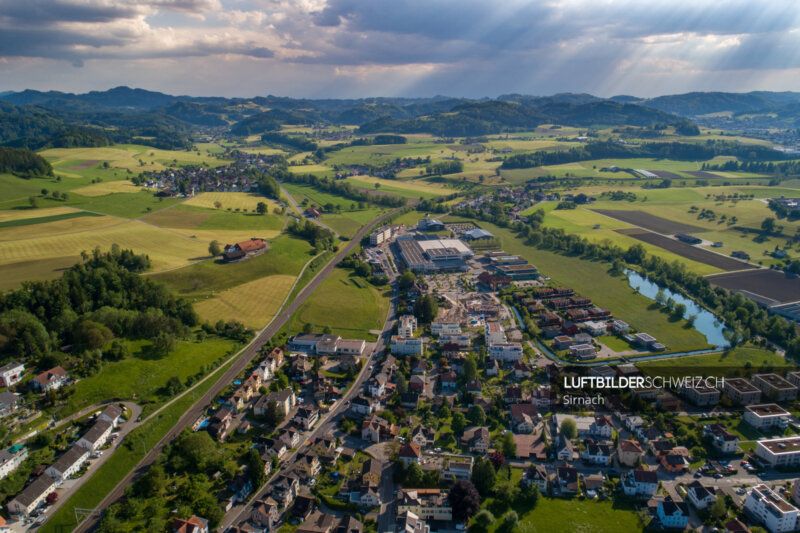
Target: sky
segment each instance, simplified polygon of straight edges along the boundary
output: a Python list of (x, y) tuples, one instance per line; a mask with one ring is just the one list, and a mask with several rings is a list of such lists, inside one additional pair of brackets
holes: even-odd
[(800, 4), (795, 0), (557, 0), (553, 1), (495, 0), (0, 0), (0, 91), (31, 89), (83, 92), (125, 85), (176, 94), (239, 97), (274, 95), (317, 98), (349, 98), (375, 96), (426, 96), (491, 97), (511, 93), (546, 95), (562, 92), (584, 92), (606, 97), (622, 93), (643, 97), (698, 91), (800, 90)]

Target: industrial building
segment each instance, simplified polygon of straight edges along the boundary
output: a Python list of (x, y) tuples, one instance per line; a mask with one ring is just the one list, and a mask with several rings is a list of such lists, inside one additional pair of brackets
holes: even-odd
[(405, 238), (399, 238), (397, 242), (402, 260), (411, 271), (418, 272), (454, 272), (467, 270), (466, 260), (474, 255), (472, 251), (465, 243), (458, 239), (442, 238), (425, 239)]

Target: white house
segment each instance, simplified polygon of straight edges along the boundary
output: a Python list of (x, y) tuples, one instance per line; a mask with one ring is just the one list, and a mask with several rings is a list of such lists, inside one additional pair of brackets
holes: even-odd
[(488, 346), (492, 344), (501, 344), (506, 342), (507, 340), (502, 324), (493, 321), (491, 322), (486, 322), (485, 327), (485, 344)]
[(656, 472), (640, 469), (635, 469), (627, 472), (621, 476), (621, 480), (624, 493), (629, 496), (640, 497), (651, 497), (658, 491), (658, 477)]
[(587, 333), (593, 336), (599, 336), (603, 335), (607, 333), (607, 327), (606, 323), (599, 321), (588, 321), (583, 323), (583, 326)]
[(713, 446), (720, 452), (726, 454), (737, 452), (739, 440), (737, 436), (729, 432), (723, 424), (716, 423), (705, 426), (704, 430), (705, 434), (711, 437)]
[(59, 482), (58, 479), (52, 477), (47, 474), (42, 474), (35, 480), (8, 502), (7, 509), (10, 515), (21, 518), (26, 517), (39, 506), (51, 492), (55, 490)]
[(98, 416), (98, 421), (105, 421), (111, 424), (113, 427), (117, 427), (121, 416), (124, 410), (118, 405), (114, 404), (109, 404)]
[(471, 343), (471, 338), (469, 335), (460, 333), (444, 333), (439, 336), (440, 345), (444, 346), (446, 344), (456, 344), (460, 348), (465, 349), (470, 347)]
[(687, 496), (690, 502), (699, 510), (705, 509), (712, 505), (717, 500), (717, 492), (715, 488), (703, 486), (697, 479), (688, 485)]
[(413, 337), (414, 333), (417, 328), (417, 319), (412, 315), (404, 315), (399, 318), (398, 335), (402, 337)]
[(743, 508), (759, 520), (771, 533), (781, 533), (794, 531), (797, 525), (799, 512), (797, 508), (782, 498), (764, 484), (760, 484), (752, 489), (748, 494)]
[(673, 528), (684, 529), (688, 526), (689, 510), (687, 504), (682, 501), (678, 502), (674, 501), (670, 498), (660, 501), (659, 500), (656, 512), (659, 520), (665, 528)]
[(83, 465), (88, 460), (90, 451), (78, 445), (74, 445), (57, 459), (56, 461), (45, 470), (45, 474), (57, 479), (59, 484), (68, 479), (79, 471)]
[(398, 336), (392, 336), (391, 341), (391, 355), (422, 355), (424, 348), (423, 339), (419, 337), (415, 338), (411, 338)]
[(386, 376), (382, 374), (378, 374), (370, 379), (367, 383), (367, 387), (369, 394), (373, 397), (379, 397), (384, 395), (387, 380)]
[(111, 423), (105, 420), (99, 420), (77, 441), (76, 445), (90, 452), (94, 452), (106, 443), (113, 429), (113, 427)]
[(24, 364), (14, 361), (6, 364), (0, 367), (0, 385), (7, 387), (13, 386), (21, 380), (25, 369)]
[(591, 424), (589, 430), (589, 434), (605, 439), (613, 439), (614, 425), (612, 419), (607, 415), (597, 415)]
[(522, 344), (518, 343), (495, 343), (489, 345), (488, 351), (490, 359), (494, 360), (511, 361), (518, 361), (523, 359), (523, 351)]
[(462, 331), (460, 326), (458, 323), (440, 322), (433, 322), (431, 325), (431, 334), (438, 337), (443, 334), (458, 334)]
[(28, 451), (26, 447), (17, 445), (5, 450), (0, 450), (0, 479), (4, 478), (9, 474), (18, 468), (21, 463), (28, 457)]
[(594, 464), (605, 465), (609, 465), (611, 461), (614, 452), (613, 443), (606, 444), (604, 443), (597, 443), (599, 444), (589, 443), (581, 456), (583, 460), (587, 461)]

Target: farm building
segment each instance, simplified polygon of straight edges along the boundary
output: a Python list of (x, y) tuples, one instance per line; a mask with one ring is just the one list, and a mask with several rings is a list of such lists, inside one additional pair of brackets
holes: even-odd
[(267, 243), (264, 239), (258, 238), (252, 238), (248, 240), (236, 243), (232, 245), (229, 244), (225, 246), (223, 257), (224, 261), (228, 262), (237, 261), (249, 256), (261, 253), (267, 249)]

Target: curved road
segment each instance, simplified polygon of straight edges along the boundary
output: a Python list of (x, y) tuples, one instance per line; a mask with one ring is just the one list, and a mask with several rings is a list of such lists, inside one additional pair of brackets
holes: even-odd
[(124, 489), (153, 464), (165, 445), (174, 439), (185, 428), (193, 423), (220, 392), (240, 374), (258, 354), (261, 348), (286, 324), (289, 319), (333, 270), (336, 265), (353, 250), (367, 234), (369, 230), (384, 219), (407, 207), (403, 206), (385, 213), (360, 229), (354, 237), (299, 293), (295, 299), (263, 330), (256, 339), (243, 349), (238, 358), (232, 365), (205, 394), (188, 409), (168, 432), (98, 505), (93, 513), (77, 526), (73, 531), (80, 533), (88, 531), (96, 527), (104, 510), (124, 496)]

